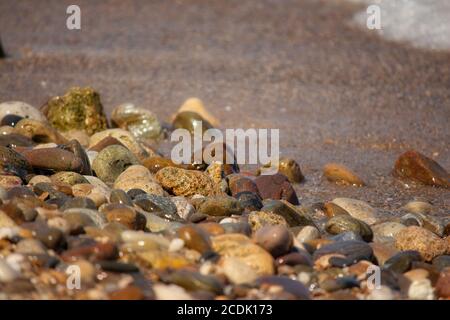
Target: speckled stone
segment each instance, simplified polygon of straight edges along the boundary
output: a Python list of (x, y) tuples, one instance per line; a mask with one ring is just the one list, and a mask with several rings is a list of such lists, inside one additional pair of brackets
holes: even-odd
[(101, 103), (99, 94), (91, 88), (85, 88), (73, 87), (64, 96), (51, 98), (42, 109), (51, 125), (61, 131), (66, 131), (75, 129), (80, 130), (84, 130), (89, 136), (96, 132), (104, 130), (107, 128), (107, 121), (105, 116), (103, 113), (103, 107)]
[(128, 191), (134, 189), (140, 189), (147, 193), (156, 195), (164, 197), (165, 193), (163, 189), (153, 176), (148, 169), (141, 165), (133, 165), (129, 167), (118, 176), (114, 183), (114, 189), (121, 189), (127, 192)]
[(208, 175), (202, 172), (192, 170), (188, 170), (172, 167), (167, 167), (158, 171), (155, 176), (164, 189), (178, 196), (191, 196), (198, 194), (205, 196), (210, 196), (222, 194), (219, 186), (214, 183)]
[(122, 146), (116, 145), (112, 145), (105, 148), (98, 154), (93, 163), (93, 169), (98, 177), (106, 183), (114, 183), (121, 173), (125, 171), (130, 166), (139, 164), (139, 161), (129, 150)]
[(396, 247), (401, 250), (415, 250), (419, 252), (426, 261), (431, 261), (435, 257), (444, 254), (448, 249), (448, 244), (442, 239), (430, 231), (426, 230), (426, 229), (414, 226), (410, 226), (398, 232), (395, 238), (396, 242)]

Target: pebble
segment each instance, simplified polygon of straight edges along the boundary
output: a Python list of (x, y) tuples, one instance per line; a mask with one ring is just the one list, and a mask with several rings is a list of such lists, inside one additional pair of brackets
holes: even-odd
[(223, 291), (223, 284), (216, 278), (212, 276), (204, 275), (194, 271), (184, 270), (178, 270), (164, 277), (163, 281), (173, 283), (182, 287), (189, 291), (205, 291), (210, 292), (216, 294), (221, 294)]
[(170, 198), (156, 195), (152, 194), (148, 194), (144, 193), (138, 195), (134, 198), (133, 203), (142, 209), (148, 212), (152, 212), (163, 218), (174, 221), (184, 221), (178, 217), (176, 205), (172, 202)]
[(131, 197), (123, 190), (121, 189), (115, 189), (110, 192), (109, 202), (111, 203), (115, 203), (124, 204), (128, 206), (132, 206), (133, 204)]
[[(125, 130), (116, 128), (117, 129), (109, 129), (99, 132), (95, 134), (90, 137), (89, 145), (89, 149), (91, 149), (99, 143), (101, 143), (103, 139), (108, 138), (108, 137), (113, 138), (133, 153), (139, 160), (143, 160), (149, 156), (148, 152), (144, 149), (131, 133)], [(98, 149), (94, 151), (99, 151)]]
[(415, 300), (433, 300), (434, 298), (434, 290), (432, 286), (431, 281), (428, 279), (420, 279), (422, 280), (417, 280), (412, 282), (409, 287), (408, 292), (408, 298)]
[(191, 300), (193, 299), (189, 293), (183, 288), (179, 286), (172, 284), (167, 285), (160, 283), (156, 283), (153, 287), (153, 288), (155, 295), (158, 300)]
[(299, 201), (296, 193), (292, 186), (287, 177), (278, 173), (273, 175), (262, 175), (255, 178), (255, 182), (262, 198), (263, 199), (286, 200), (294, 205), (298, 205)]
[(395, 238), (396, 242), (396, 247), (400, 250), (414, 250), (420, 253), (424, 260), (430, 261), (437, 256), (444, 254), (448, 249), (447, 243), (442, 239), (432, 232), (420, 227), (415, 226), (411, 226), (402, 230), (397, 234)]
[(412, 213), (425, 214), (431, 213), (434, 209), (433, 205), (427, 202), (421, 201), (412, 201), (410, 202), (409, 202), (404, 206), (401, 209)]
[(376, 209), (375, 209), (365, 202), (360, 200), (353, 199), (347, 198), (336, 198), (331, 202), (342, 208), (352, 216), (355, 218), (363, 221), (369, 225), (371, 225), (377, 222), (377, 213)]
[(360, 177), (345, 166), (340, 164), (334, 163), (329, 163), (324, 166), (323, 171), (326, 178), (330, 181), (339, 184), (357, 186), (361, 187), (365, 185), (365, 183)]
[(450, 255), (442, 255), (433, 259), (432, 263), (434, 268), (439, 272), (443, 271), (445, 268), (450, 267)]
[[(87, 179), (79, 173), (67, 171), (60, 171), (50, 176), (51, 182), (56, 185), (64, 184), (68, 184), (72, 186), (80, 184), (90, 185)], [(73, 186), (72, 188), (72, 192), (74, 190)]]
[(265, 226), (270, 225), (283, 225), (288, 226), (288, 224), (283, 216), (274, 213), (261, 211), (252, 211), (248, 216), (248, 221), (250, 225), (253, 232), (255, 232)]
[(40, 111), (29, 104), (19, 101), (8, 101), (0, 103), (0, 120), (4, 121), (3, 120), (6, 116), (10, 115), (19, 116), (19, 117), (32, 119), (40, 121), (46, 121), (45, 117)]
[(143, 108), (140, 108), (131, 103), (125, 103), (118, 106), (112, 111), (111, 118), (112, 123), (118, 127), (126, 130), (130, 132), (138, 139), (154, 139), (159, 137), (161, 133), (161, 126), (156, 116), (150, 111)]
[(288, 202), (283, 200), (268, 200), (264, 202), (264, 206), (260, 211), (273, 213), (279, 215), (285, 219), (289, 226), (289, 227), (293, 227), (310, 225), (314, 226), (315, 225), (313, 221), (311, 216), (306, 212), (302, 210)]
[(107, 206), (103, 211), (108, 222), (116, 222), (121, 224), (132, 230), (143, 230), (146, 225), (146, 220), (145, 216), (137, 212), (130, 207), (122, 204), (112, 204)]
[(335, 258), (334, 261), (329, 261), (334, 265), (338, 264), (342, 266), (346, 265), (348, 266), (362, 260), (368, 260), (370, 261), (373, 255), (373, 250), (369, 245), (364, 242), (360, 241), (341, 241), (324, 245), (318, 249), (314, 252), (313, 257), (315, 261), (324, 256), (332, 254), (343, 255), (346, 258)]
[(200, 228), (195, 225), (187, 225), (178, 229), (177, 232), (178, 237), (183, 240), (186, 247), (190, 249), (196, 250), (202, 254), (212, 251), (211, 241), (208, 233), (204, 230)]
[(189, 133), (194, 134), (194, 131), (199, 130), (195, 128), (201, 128), (202, 135), (206, 130), (214, 128), (208, 121), (201, 117), (198, 113), (190, 111), (184, 111), (176, 114), (172, 124), (175, 129), (184, 129), (189, 131)]
[(258, 245), (253, 244), (249, 238), (241, 234), (225, 234), (212, 237), (212, 248), (223, 257), (233, 257), (238, 259), (253, 269), (259, 275), (272, 275), (274, 272), (274, 262), (272, 256)]
[(319, 239), (320, 237), (320, 232), (316, 227), (312, 226), (304, 226), (296, 236), (296, 240), (300, 243), (302, 244), (303, 243), (308, 242), (312, 240)]
[(171, 243), (168, 239), (163, 236), (159, 234), (155, 234), (139, 231), (128, 230), (121, 233), (121, 239), (126, 243), (136, 243), (140, 245), (148, 248), (157, 249), (168, 249)]
[(73, 153), (59, 148), (39, 148), (41, 149), (25, 150), (21, 151), (21, 153), (27, 160), (33, 168), (48, 170), (61, 171), (68, 171), (81, 172), (82, 166), (82, 160), (74, 155)]
[(112, 145), (102, 149), (94, 160), (93, 165), (93, 169), (98, 177), (104, 182), (109, 184), (114, 183), (121, 173), (131, 166), (139, 164), (139, 161), (129, 150), (122, 146), (116, 145)]
[(7, 263), (5, 259), (1, 258), (0, 259), (0, 282), (3, 283), (12, 282), (18, 278), (19, 274)]
[(85, 197), (75, 197), (66, 201), (62, 207), (60, 209), (63, 211), (73, 208), (83, 208), (95, 210), (97, 208), (94, 202), (94, 201), (89, 198)]
[(79, 141), (73, 139), (71, 140), (65, 144), (58, 146), (62, 149), (72, 152), (76, 157), (80, 158), (82, 162), (82, 166), (79, 172), (83, 175), (92, 175), (93, 173), (91, 167), (89, 158), (85, 150), (82, 146)]
[(411, 150), (404, 153), (396, 160), (393, 175), (402, 179), (410, 180), (427, 185), (430, 185), (439, 187), (450, 188), (450, 176), (448, 172), (435, 161), (416, 151)]
[(67, 139), (62, 135), (54, 128), (46, 122), (30, 119), (24, 118), (16, 124), (12, 133), (18, 134), (23, 136), (37, 143), (51, 143), (62, 144), (67, 143)]
[[(220, 124), (219, 123), (218, 119), (213, 116), (206, 108), (203, 103), (200, 99), (193, 97), (195, 98), (189, 98), (185, 100), (181, 107), (178, 109), (177, 114), (185, 111), (194, 112), (198, 114), (204, 119), (209, 122), (212, 126), (216, 127)], [(172, 120), (176, 117), (176, 113), (172, 118), (174, 118)]]
[(151, 157), (145, 158), (142, 162), (143, 165), (150, 170), (151, 173), (153, 174), (157, 173), (160, 169), (167, 167), (171, 167), (184, 168), (184, 166), (180, 164), (176, 164), (170, 159), (158, 156), (153, 156)]
[(172, 167), (165, 167), (157, 172), (155, 176), (164, 189), (175, 195), (189, 197), (197, 194), (205, 196), (210, 196), (222, 194), (218, 185), (216, 185), (208, 175), (202, 172), (192, 170), (188, 170)]
[(240, 174), (231, 174), (226, 177), (231, 195), (234, 196), (240, 193), (245, 192), (249, 192), (259, 195), (258, 187), (252, 178), (244, 176)]
[(15, 252), (17, 253), (26, 254), (33, 254), (37, 255), (42, 254), (46, 254), (46, 249), (42, 242), (36, 239), (31, 238), (30, 238), (23, 239), (16, 244), (16, 248)]
[(22, 178), (24, 178), (32, 169), (27, 159), (17, 152), (11, 149), (6, 147), (0, 146), (0, 172), (5, 173), (16, 175)]
[(154, 250), (149, 250), (147, 251), (137, 252), (137, 256), (145, 262), (149, 266), (153, 268), (162, 270), (165, 269), (179, 269), (187, 267), (191, 265), (191, 262), (183, 255), (177, 252), (173, 252)]
[(174, 197), (171, 197), (171, 201), (175, 204), (177, 211), (178, 216), (185, 220), (189, 220), (193, 215), (195, 213), (195, 209), (193, 205), (184, 197), (182, 196), (178, 196)]
[(441, 271), (440, 275), (437, 281), (435, 286), (436, 290), (436, 294), (437, 296), (445, 299), (449, 299), (450, 297), (450, 268), (446, 268), (445, 270)]
[(417, 251), (408, 250), (410, 251), (403, 251), (399, 252), (388, 259), (383, 263), (383, 268), (394, 271), (398, 273), (404, 273), (412, 268), (412, 262), (418, 261), (422, 261), (421, 254)]
[(400, 220), (404, 225), (409, 226), (419, 226), (431, 231), (441, 237), (444, 236), (445, 228), (444, 224), (436, 218), (428, 214), (416, 213), (407, 213), (406, 215), (402, 216)]
[(61, 131), (78, 130), (84, 130), (89, 136), (99, 131), (107, 129), (107, 121), (105, 116), (103, 113), (103, 107), (101, 103), (99, 94), (91, 88), (87, 87), (85, 88), (73, 87), (63, 96), (57, 96), (50, 99), (42, 109), (43, 112), (53, 127)]
[[(281, 157), (279, 160), (278, 165), (278, 172), (286, 176), (291, 183), (299, 183), (303, 181), (304, 179), (300, 166), (294, 159), (285, 157)], [(268, 164), (263, 167), (265, 168), (270, 168), (272, 164), (272, 163), (269, 162)]]
[(153, 194), (159, 196), (164, 196), (165, 194), (164, 190), (147, 168), (141, 165), (133, 165), (130, 166), (118, 176), (114, 183), (113, 187), (116, 189), (121, 189), (127, 192), (133, 189), (141, 189), (144, 193)]
[(12, 128), (10, 129), (11, 133), (5, 134), (7, 133), (1, 133), (1, 128), (0, 131), (0, 146), (15, 148), (20, 147), (32, 147), (35, 143), (30, 139), (24, 136), (14, 133), (12, 132), (14, 131)]
[(210, 196), (199, 199), (192, 200), (192, 202), (197, 211), (204, 214), (212, 216), (226, 216), (239, 215), (244, 211), (240, 204), (238, 200), (232, 197), (226, 195), (220, 196)]
[(0, 187), (7, 189), (22, 185), (22, 180), (20, 177), (7, 175), (0, 175)]
[(372, 228), (374, 235), (374, 242), (377, 242), (392, 241), (398, 233), (399, 232), (406, 227), (405, 225), (397, 222), (392, 221), (388, 221), (373, 225)]
[(184, 240), (183, 240), (179, 238), (175, 238), (170, 242), (168, 250), (170, 252), (174, 252), (179, 251), (184, 248), (185, 243)]
[(108, 194), (101, 188), (95, 186), (88, 183), (82, 183), (80, 184), (76, 184), (72, 186), (72, 190), (73, 196), (78, 197), (86, 197), (92, 200), (97, 208), (101, 206), (103, 204), (107, 202), (107, 198)]
[(311, 298), (308, 290), (301, 282), (293, 280), (287, 277), (283, 276), (266, 276), (258, 279), (257, 284), (261, 286), (265, 285), (281, 287), (283, 291), (289, 293), (294, 299), (303, 300), (310, 300)]
[(262, 200), (258, 194), (251, 192), (244, 191), (244, 192), (237, 193), (234, 197), (237, 199), (241, 207), (246, 211), (259, 211), (263, 206)]
[(287, 265), (290, 266), (296, 266), (300, 265), (307, 266), (311, 266), (313, 265), (312, 258), (309, 253), (303, 250), (298, 250), (300, 251), (293, 252), (280, 256), (276, 259), (276, 265), (279, 266)]
[(255, 234), (254, 237), (255, 242), (268, 252), (274, 257), (280, 256), (289, 252), (293, 245), (293, 237), (287, 227), (282, 225), (270, 226), (271, 225), (260, 228)]
[(99, 228), (103, 228), (107, 222), (106, 218), (96, 210), (84, 208), (73, 208), (64, 210), (64, 220), (68, 221), (71, 230), (78, 230), (83, 228), (87, 226), (94, 226)]
[(339, 215), (329, 219), (325, 226), (325, 230), (329, 233), (334, 235), (339, 234), (350, 231), (355, 233), (362, 237), (365, 241), (370, 242), (373, 238), (373, 233), (369, 225), (362, 221), (354, 218), (350, 216), (343, 215)]
[(224, 257), (220, 260), (219, 264), (222, 268), (223, 272), (227, 278), (231, 283), (239, 285), (252, 283), (257, 280), (259, 276), (254, 269), (249, 266), (242, 261), (237, 258), (233, 257)]

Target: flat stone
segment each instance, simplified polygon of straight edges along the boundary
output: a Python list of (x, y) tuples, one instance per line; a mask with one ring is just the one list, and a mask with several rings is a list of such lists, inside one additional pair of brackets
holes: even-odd
[(377, 211), (372, 207), (368, 204), (366, 202), (354, 199), (346, 198), (336, 198), (331, 202), (342, 208), (355, 218), (363, 221), (369, 225), (371, 225), (377, 222)]

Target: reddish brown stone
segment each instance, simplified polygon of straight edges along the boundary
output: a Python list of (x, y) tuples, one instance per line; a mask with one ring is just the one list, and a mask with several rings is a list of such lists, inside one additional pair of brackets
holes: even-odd
[(145, 297), (142, 291), (142, 290), (135, 286), (130, 285), (122, 289), (117, 290), (111, 293), (109, 297), (112, 300), (143, 300)]
[(295, 191), (292, 186), (287, 177), (279, 173), (272, 175), (262, 175), (255, 178), (255, 182), (258, 188), (260, 194), (263, 199), (285, 200), (295, 205), (299, 205), (299, 201)]
[(393, 174), (397, 177), (412, 180), (423, 184), (437, 186), (446, 188), (450, 188), (450, 176), (448, 172), (435, 161), (416, 151), (407, 151), (398, 158), (395, 164)]
[(111, 243), (96, 243), (91, 245), (85, 245), (65, 251), (61, 256), (63, 260), (68, 262), (76, 260), (79, 258), (83, 258), (93, 260), (115, 260), (118, 256), (118, 250), (115, 244)]
[(450, 299), (450, 268), (446, 268), (441, 272), (436, 284), (435, 288), (437, 296), (443, 298)]
[(58, 148), (40, 148), (42, 149), (25, 150), (21, 152), (21, 153), (34, 168), (55, 170), (56, 171), (69, 171), (80, 172), (83, 164), (81, 159), (77, 157), (71, 152)]
[(107, 136), (89, 149), (90, 151), (94, 151), (99, 152), (105, 148), (111, 145), (120, 145), (124, 147), (126, 147), (118, 140), (117, 139), (110, 136)]
[(255, 180), (250, 177), (246, 177), (240, 174), (232, 174), (228, 176), (227, 176), (229, 188), (232, 196), (233, 195), (234, 196), (239, 193), (242, 192), (246, 191), (258, 194), (259, 195), (258, 187), (254, 181)]

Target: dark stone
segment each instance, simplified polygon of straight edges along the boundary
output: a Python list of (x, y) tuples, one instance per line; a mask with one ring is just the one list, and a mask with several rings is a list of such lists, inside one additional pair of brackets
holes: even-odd
[(247, 191), (246, 191), (235, 194), (234, 196), (239, 202), (242, 208), (247, 211), (259, 211), (263, 206), (263, 204), (259, 195), (255, 193)]

